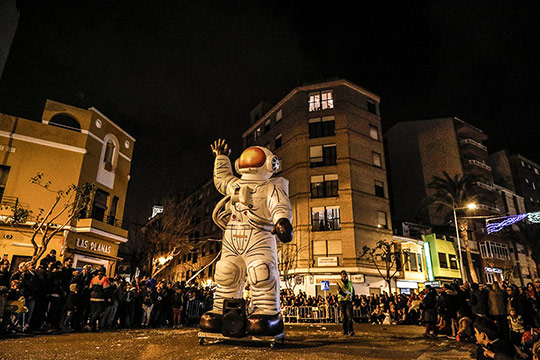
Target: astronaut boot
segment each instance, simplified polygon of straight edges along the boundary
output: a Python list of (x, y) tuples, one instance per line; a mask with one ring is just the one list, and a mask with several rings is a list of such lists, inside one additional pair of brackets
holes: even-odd
[(214, 333), (222, 333), (222, 325), (223, 315), (221, 314), (209, 311), (201, 316), (199, 327), (200, 326), (201, 331), (205, 332)]
[(283, 332), (284, 328), (283, 319), (281, 313), (278, 313), (274, 315), (258, 314), (254, 314), (248, 317), (247, 324), (247, 329), (246, 331), (248, 335), (263, 336), (274, 336), (279, 334)]

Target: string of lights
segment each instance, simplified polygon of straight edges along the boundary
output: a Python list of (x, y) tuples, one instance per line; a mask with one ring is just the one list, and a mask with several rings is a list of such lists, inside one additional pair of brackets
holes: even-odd
[[(536, 212), (532, 213), (527, 213), (515, 215), (504, 217), (504, 220), (494, 223), (496, 222), (489, 223), (490, 219), (486, 225), (487, 233), (489, 234), (497, 232), (501, 230), (505, 227), (516, 223), (526, 218), (531, 223), (540, 223), (540, 212)], [(496, 219), (501, 219), (500, 217)]]

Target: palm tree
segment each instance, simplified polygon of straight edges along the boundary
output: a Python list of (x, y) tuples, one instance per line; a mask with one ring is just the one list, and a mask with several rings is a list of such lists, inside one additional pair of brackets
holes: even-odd
[[(460, 176), (456, 174), (453, 178), (447, 173), (443, 171), (443, 177), (434, 176), (432, 180), (427, 186), (436, 192), (428, 197), (424, 200), (424, 207), (432, 205), (437, 206), (437, 211), (445, 208), (454, 211), (466, 208), (468, 204), (474, 203), (479, 200), (482, 190), (475, 183), (480, 179), (476, 176), (466, 175)], [(459, 230), (459, 234), (465, 249), (472, 282), (478, 283), (478, 277), (474, 269), (469, 245), (468, 232), (468, 220), (464, 218), (458, 218), (457, 223)]]

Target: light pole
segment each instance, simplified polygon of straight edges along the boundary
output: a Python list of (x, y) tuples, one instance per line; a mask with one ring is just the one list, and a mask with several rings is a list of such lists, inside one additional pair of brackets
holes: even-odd
[(454, 221), (455, 227), (458, 246), (459, 261), (460, 265), (460, 270), (461, 276), (463, 281), (466, 281), (467, 275), (466, 277), (466, 273), (463, 268), (463, 264), (462, 257), (460, 239), (458, 226), (457, 219), (456, 210), (467, 209), (476, 209), (476, 204), (472, 203), (471, 203), (466, 206), (457, 208), (455, 207), (454, 206), (453, 211)]

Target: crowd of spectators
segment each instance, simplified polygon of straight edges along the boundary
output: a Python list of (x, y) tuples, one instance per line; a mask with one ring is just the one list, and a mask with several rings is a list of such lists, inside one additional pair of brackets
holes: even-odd
[(56, 260), (54, 250), (43, 259), (36, 269), (32, 262), (21, 263), (16, 271), (12, 273), (8, 270), (11, 264), (5, 259), (0, 264), (0, 336), (12, 333), (29, 332), (51, 332), (92, 331), (117, 328), (152, 327), (179, 327), (198, 320), (198, 316), (211, 308), (212, 293), (198, 286), (186, 286), (185, 282), (175, 283), (160, 281), (145, 277), (138, 277), (129, 282), (121, 277), (108, 278), (105, 274), (105, 268), (86, 265), (79, 271), (73, 268), (73, 258), (66, 258), (63, 263)]
[[(479, 344), (478, 359), (491, 358), (497, 353), (507, 354), (510, 358), (515, 355), (521, 358), (531, 358), (533, 354), (533, 344), (540, 339), (540, 279), (536, 279), (525, 286), (518, 286), (504, 282), (495, 282), (489, 285), (465, 283), (461, 285), (457, 283), (444, 284), (441, 288), (433, 288), (429, 286), (419, 293), (403, 294), (387, 294), (355, 295), (353, 299), (354, 317), (355, 321), (375, 324), (424, 325), (426, 330), (423, 336), (431, 338), (444, 337), (465, 342), (475, 342)], [(282, 308), (293, 307), (320, 308), (338, 307), (336, 295), (318, 296), (310, 296), (301, 291), (294, 295), (289, 289), (281, 292)], [(540, 341), (536, 347), (540, 353)], [(506, 359), (501, 355), (498, 359)]]
[[(180, 327), (197, 321), (200, 315), (211, 308), (213, 293), (196, 285), (188, 287), (185, 283), (160, 281), (145, 277), (138, 277), (129, 282), (121, 277), (108, 278), (103, 267), (84, 266), (80, 271), (73, 268), (73, 258), (65, 258), (63, 263), (56, 260), (55, 254), (53, 250), (36, 267), (32, 262), (21, 263), (17, 271), (9, 272), (10, 265), (7, 260), (0, 261), (0, 335), (16, 332), (51, 332), (92, 331), (115, 328), (154, 327)], [(500, 352), (509, 358), (516, 354), (523, 358), (532, 357), (535, 347), (540, 352), (540, 346), (532, 346), (540, 337), (540, 279), (536, 279), (525, 286), (516, 286), (502, 281), (487, 285), (450, 283), (438, 288), (427, 287), (419, 293), (353, 295), (354, 317), (356, 321), (376, 324), (425, 325), (425, 336), (434, 338), (442, 336), (457, 340), (480, 343), (478, 359), (489, 358)], [(312, 296), (300, 291), (296, 294), (289, 290), (282, 290), (281, 295), (281, 309), (300, 308), (315, 309), (339, 309), (337, 294)]]

